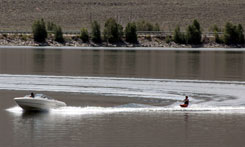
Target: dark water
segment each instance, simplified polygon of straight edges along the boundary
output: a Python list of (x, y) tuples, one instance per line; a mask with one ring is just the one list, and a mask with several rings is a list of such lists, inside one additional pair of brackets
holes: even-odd
[(111, 146), (115, 147), (136, 146), (150, 146), (154, 147), (169, 146), (238, 146), (243, 146), (244, 140), (244, 116), (233, 114), (199, 114), (185, 113), (151, 112), (125, 113), (105, 114), (70, 115), (48, 114), (9, 114), (12, 121), (9, 130), (11, 133), (5, 136), (13, 137), (11, 142), (7, 142), (6, 145), (17, 146), (93, 146), (100, 147)]
[[(145, 51), (85, 50), (68, 50), (16, 49), (0, 49), (0, 147), (23, 147), (50, 146), (65, 147), (69, 146), (102, 147), (143, 147), (184, 146), (188, 147), (225, 146), (244, 146), (245, 126), (245, 98), (245, 52), (217, 51)], [(25, 113), (13, 101), (13, 97), (25, 95), (31, 91), (44, 93), (67, 103), (69, 107), (52, 110), (46, 113)], [(187, 93), (190, 97), (192, 106), (184, 110), (178, 107), (180, 101)], [(159, 103), (160, 107), (156, 107)]]

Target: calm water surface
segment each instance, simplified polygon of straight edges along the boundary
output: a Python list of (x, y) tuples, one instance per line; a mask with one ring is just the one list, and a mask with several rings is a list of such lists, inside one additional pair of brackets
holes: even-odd
[(139, 51), (125, 50), (127, 51), (119, 50), (120, 51), (112, 50), (66, 50), (54, 49), (50, 50), (36, 49), (0, 49), (0, 73), (5, 74), (29, 74), (62, 75), (87, 76), (101, 76), (124, 77), (162, 78), (167, 79), (190, 79), (213, 80), (232, 80), (245, 81), (245, 52), (217, 51)]
[[(153, 51), (93, 50), (27, 49), (0, 49), (0, 146), (7, 147), (61, 146), (110, 147), (143, 147), (184, 146), (188, 147), (205, 146), (244, 146), (245, 126), (245, 52), (241, 51)], [(13, 101), (13, 97), (25, 95), (31, 91), (47, 94), (68, 104), (66, 108), (54, 109), (47, 113), (25, 113)], [(184, 95), (189, 95), (191, 100), (191, 108), (183, 109), (178, 107)]]

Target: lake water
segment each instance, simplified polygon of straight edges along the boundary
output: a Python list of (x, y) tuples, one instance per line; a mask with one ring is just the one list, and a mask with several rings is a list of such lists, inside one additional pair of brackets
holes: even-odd
[[(171, 50), (113, 50), (93, 49), (89, 50), (69, 49), (7, 49), (1, 48), (0, 54), (0, 146), (7, 147), (60, 146), (65, 147), (69, 146), (104, 147), (134, 147), (191, 146), (244, 146), (245, 123), (245, 51), (235, 51)], [(67, 107), (51, 110), (45, 113), (31, 113), (23, 112), (21, 108), (16, 105), (12, 98), (29, 94), (32, 91), (45, 94), (67, 103)], [(191, 103), (189, 108), (179, 108), (185, 95), (189, 95)]]

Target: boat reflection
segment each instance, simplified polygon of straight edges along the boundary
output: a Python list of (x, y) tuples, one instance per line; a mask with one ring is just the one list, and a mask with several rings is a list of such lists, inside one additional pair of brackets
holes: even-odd
[(42, 117), (47, 116), (49, 112), (47, 111), (23, 111), (23, 114), (22, 112), (21, 116), (23, 119), (34, 118), (38, 118)]

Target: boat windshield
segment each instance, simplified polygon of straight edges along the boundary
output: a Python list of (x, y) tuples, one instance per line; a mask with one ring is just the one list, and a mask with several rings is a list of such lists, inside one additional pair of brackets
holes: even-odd
[[(34, 98), (38, 98), (49, 99), (54, 99), (50, 97), (43, 94), (35, 94)], [(27, 95), (24, 97), (31, 97), (31, 95)]]

